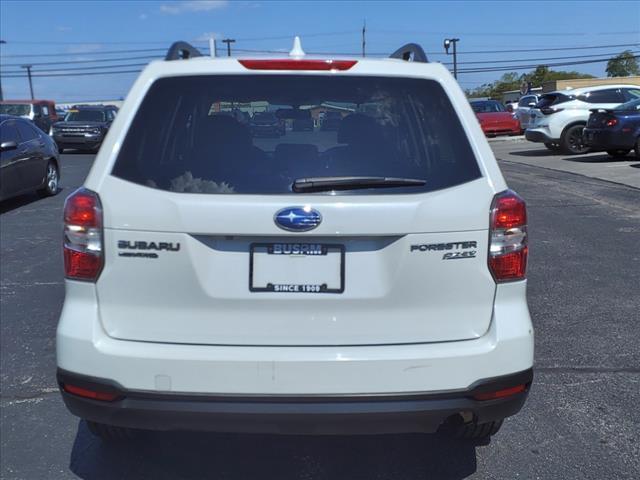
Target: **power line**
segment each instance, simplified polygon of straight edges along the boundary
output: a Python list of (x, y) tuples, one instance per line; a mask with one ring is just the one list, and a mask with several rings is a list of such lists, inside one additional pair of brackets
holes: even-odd
[[(116, 68), (139, 67), (144, 67), (149, 63), (128, 63), (126, 64), (122, 64), (102, 66), (99, 65), (95, 66), (82, 67), (62, 68), (55, 68), (39, 70), (34, 70), (35, 73), (47, 73), (66, 72), (77, 71), (94, 70), (98, 70)], [(5, 73), (9, 74), (14, 74), (19, 72), (19, 70), (13, 70)]]
[[(30, 64), (34, 66), (51, 65), (80, 64), (93, 63), (100, 63), (117, 62), (131, 60), (141, 60), (146, 59), (150, 60), (164, 58), (161, 56), (156, 56), (144, 55), (146, 56), (123, 57), (104, 59), (82, 60), (61, 61), (47, 62), (33, 62)], [(1, 65), (2, 67), (19, 66), (23, 63), (5, 63)]]
[[(460, 70), (461, 73), (478, 73), (493, 72), (506, 71), (523, 70), (534, 69), (541, 65), (538, 64), (530, 64), (526, 65), (514, 65), (501, 67), (491, 68), (463, 69)], [(545, 63), (544, 66), (549, 67), (567, 66), (600, 63), (607, 62), (609, 59), (601, 59), (599, 60), (587, 60), (571, 62), (555, 63)], [(640, 55), (634, 55), (633, 58), (640, 58)]]
[[(457, 52), (461, 55), (480, 54), (503, 53), (520, 53), (531, 52), (554, 51), (562, 51), (583, 50), (609, 48), (634, 47), (640, 46), (640, 43), (628, 43), (626, 44), (594, 45), (588, 46), (566, 47), (515, 49), (468, 51)], [(127, 53), (162, 52), (166, 52), (168, 48), (151, 48), (146, 49), (108, 50), (104, 51), (84, 52), (49, 53), (37, 54), (22, 54), (0, 55), (0, 58), (20, 58), (47, 57), (82, 56), (96, 56)], [(286, 53), (279, 50), (249, 49), (234, 49), (238, 51), (261, 53)], [(331, 53), (333, 52), (309, 52), (313, 54), (324, 54), (360, 56), (361, 52)], [(389, 54), (388, 52), (381, 52), (379, 53), (367, 53), (368, 55), (379, 56), (385, 56)], [(440, 54), (443, 52), (426, 52), (431, 55)], [(248, 41), (253, 39), (236, 39), (239, 41)]]
[[(126, 70), (124, 71), (93, 72), (70, 73), (50, 74), (32, 74), (32, 77), (59, 77), (72, 76), (76, 77), (94, 75), (106, 75), (117, 74), (136, 73), (140, 73), (142, 70)], [(3, 78), (24, 78), (24, 75), (3, 75)]]

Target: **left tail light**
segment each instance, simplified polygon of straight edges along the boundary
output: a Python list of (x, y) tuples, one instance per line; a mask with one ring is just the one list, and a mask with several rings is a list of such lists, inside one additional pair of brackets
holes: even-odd
[(76, 280), (95, 282), (101, 273), (104, 263), (103, 238), (103, 217), (101, 204), (97, 193), (87, 189), (81, 188), (73, 193), (66, 199), (64, 209), (64, 237), (63, 242), (65, 273), (66, 278)]
[(496, 282), (500, 283), (525, 279), (528, 253), (527, 220), (526, 204), (522, 198), (510, 189), (496, 195), (493, 200), (490, 215), (490, 245), (488, 262), (490, 270)]

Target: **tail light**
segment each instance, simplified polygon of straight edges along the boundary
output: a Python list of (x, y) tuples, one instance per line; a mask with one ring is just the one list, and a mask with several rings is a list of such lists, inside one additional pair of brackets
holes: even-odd
[(259, 59), (255, 60), (239, 60), (239, 63), (248, 69), (255, 70), (308, 70), (331, 71), (343, 71), (348, 70), (354, 66), (357, 62), (356, 60), (339, 60), (301, 59)]
[(612, 127), (618, 124), (618, 119), (616, 118), (611, 118), (606, 121), (605, 124), (606, 127)]
[(539, 109), (543, 114), (547, 115), (551, 115), (551, 114), (563, 111), (565, 109), (560, 108), (558, 109), (554, 109), (547, 107), (543, 107)]
[(499, 283), (524, 279), (526, 275), (526, 268), (528, 252), (526, 206), (524, 200), (514, 192), (509, 189), (496, 195), (493, 200), (490, 215), (490, 246), (488, 258), (488, 264), (495, 281)]
[(64, 214), (64, 241), (63, 245), (65, 270), (65, 277), (71, 279), (95, 282), (104, 266), (102, 209), (97, 193), (81, 188), (69, 196), (65, 201)]

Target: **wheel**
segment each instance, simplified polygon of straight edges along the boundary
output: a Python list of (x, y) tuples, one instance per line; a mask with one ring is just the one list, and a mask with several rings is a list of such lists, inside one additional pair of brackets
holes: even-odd
[(89, 430), (93, 435), (100, 438), (105, 441), (119, 441), (133, 439), (139, 431), (127, 428), (114, 426), (93, 422), (86, 420), (86, 423)]
[(38, 194), (43, 197), (51, 196), (56, 195), (58, 191), (59, 177), (59, 173), (57, 165), (54, 161), (49, 161), (46, 171), (46, 175), (44, 187), (38, 190)]
[(590, 148), (583, 143), (583, 135), (584, 125), (575, 125), (566, 129), (561, 136), (560, 145), (564, 153), (569, 154), (584, 154), (588, 152)]
[(631, 150), (625, 149), (617, 149), (615, 150), (607, 150), (607, 154), (612, 157), (623, 157), (627, 155), (630, 151)]
[(552, 143), (544, 143), (544, 145), (548, 150), (553, 151), (558, 151), (560, 150), (560, 146), (558, 144)]
[(502, 420), (481, 424), (471, 423), (458, 426), (453, 432), (454, 437), (459, 439), (478, 440), (487, 439), (497, 433), (500, 429), (504, 421)]

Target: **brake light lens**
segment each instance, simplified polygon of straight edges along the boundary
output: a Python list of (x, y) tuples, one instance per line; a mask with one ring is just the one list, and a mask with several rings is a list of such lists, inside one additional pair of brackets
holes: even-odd
[(78, 396), (95, 400), (108, 401), (112, 401), (120, 397), (119, 393), (105, 392), (95, 391), (72, 385), (64, 384), (63, 387), (64, 391)]
[(563, 111), (565, 109), (560, 108), (556, 109), (554, 109), (547, 107), (543, 107), (539, 109), (543, 114), (547, 115), (551, 115), (551, 114)]
[(255, 60), (238, 60), (246, 69), (257, 70), (304, 70), (327, 71), (343, 71), (348, 70), (356, 64), (358, 60), (333, 60), (329, 59), (325, 60), (317, 59), (259, 59)]
[(527, 222), (526, 204), (522, 198), (510, 189), (496, 195), (493, 200), (490, 213), (490, 246), (488, 258), (488, 265), (494, 279), (498, 283), (525, 279), (528, 253)]
[(610, 118), (612, 119), (608, 119), (605, 124), (606, 127), (612, 127), (618, 124), (618, 119), (616, 118)]
[(77, 190), (66, 199), (64, 210), (64, 233), (63, 244), (65, 271), (66, 278), (94, 282), (96, 281), (104, 265), (102, 220), (102, 207), (98, 196), (95, 192), (82, 188)]
[(518, 394), (524, 392), (526, 389), (526, 385), (523, 384), (512, 387), (500, 390), (493, 392), (487, 392), (477, 393), (473, 395), (474, 399), (482, 401), (503, 398)]

